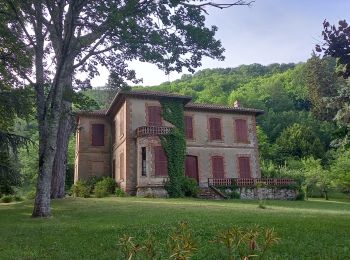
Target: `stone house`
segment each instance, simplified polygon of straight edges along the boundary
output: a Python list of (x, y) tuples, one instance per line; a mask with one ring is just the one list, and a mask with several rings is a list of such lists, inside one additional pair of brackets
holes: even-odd
[(75, 169), (74, 180), (86, 179), (92, 176), (110, 176), (115, 179), (122, 189), (133, 195), (143, 195), (150, 190), (158, 195), (165, 195), (164, 184), (167, 179), (167, 158), (161, 145), (159, 136), (168, 133), (172, 126), (169, 122), (165, 121), (162, 117), (160, 100), (176, 100), (182, 102), (184, 109), (184, 114), (187, 151), (185, 170), (186, 175), (197, 180), (199, 186), (204, 187), (208, 186), (209, 179), (246, 178), (261, 178), (259, 163), (258, 146), (256, 131), (256, 116), (264, 112), (261, 110), (241, 107), (237, 101), (233, 107), (191, 103), (191, 97), (167, 93), (146, 91), (118, 92), (107, 111), (103, 110), (78, 113), (77, 120), (78, 124), (76, 138)]

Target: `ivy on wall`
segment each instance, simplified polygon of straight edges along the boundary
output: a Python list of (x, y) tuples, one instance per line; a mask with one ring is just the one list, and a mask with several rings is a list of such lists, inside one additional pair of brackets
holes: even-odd
[(165, 187), (170, 197), (184, 197), (183, 187), (184, 177), (185, 176), (184, 171), (185, 171), (184, 167), (186, 155), (186, 144), (184, 124), (184, 114), (183, 103), (180, 101), (164, 99), (160, 101), (162, 108), (162, 115), (164, 119), (174, 125), (174, 126), (168, 134), (160, 136), (162, 146), (164, 149), (168, 159), (168, 169), (169, 181)]

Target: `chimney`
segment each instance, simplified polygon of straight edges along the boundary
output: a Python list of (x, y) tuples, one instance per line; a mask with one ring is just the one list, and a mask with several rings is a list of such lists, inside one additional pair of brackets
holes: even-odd
[(234, 107), (237, 108), (238, 108), (242, 107), (240, 102), (237, 100), (234, 102)]

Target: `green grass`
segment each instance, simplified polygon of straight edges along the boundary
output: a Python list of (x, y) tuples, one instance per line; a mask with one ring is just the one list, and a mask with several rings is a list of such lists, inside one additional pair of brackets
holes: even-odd
[(234, 224), (244, 227), (256, 224), (266, 227), (274, 227), (281, 238), (281, 242), (270, 250), (268, 259), (350, 259), (350, 201), (327, 201), (320, 199), (314, 199), (307, 201), (266, 201), (266, 209), (258, 209), (258, 202), (233, 200), (234, 201), (207, 201), (191, 199), (147, 199), (131, 197), (125, 198), (118, 198), (111, 197), (100, 199), (66, 199), (53, 202), (53, 217), (49, 219), (31, 219), (32, 201), (9, 205), (0, 204), (0, 259), (122, 259), (117, 243), (118, 238), (123, 234), (133, 236), (137, 240), (144, 239), (149, 229), (160, 242), (159, 247), (164, 248), (169, 234), (180, 220), (187, 220), (194, 233), (195, 238), (201, 248), (192, 259), (224, 259), (224, 249), (219, 245), (210, 242), (219, 231), (229, 227)]

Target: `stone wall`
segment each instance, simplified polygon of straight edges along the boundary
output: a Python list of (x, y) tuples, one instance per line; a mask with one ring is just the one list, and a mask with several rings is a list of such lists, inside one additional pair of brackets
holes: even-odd
[(168, 197), (168, 193), (167, 192), (163, 186), (156, 186), (152, 187), (150, 186), (148, 187), (139, 187), (137, 190), (137, 196), (142, 197), (154, 197), (161, 198)]
[(298, 191), (294, 189), (278, 188), (249, 188), (241, 187), (243, 188), (239, 188), (234, 191), (230, 189), (226, 189), (225, 192), (229, 197), (232, 192), (236, 192), (240, 195), (240, 199), (251, 200), (265, 199), (278, 200), (294, 200), (296, 199), (298, 195)]

